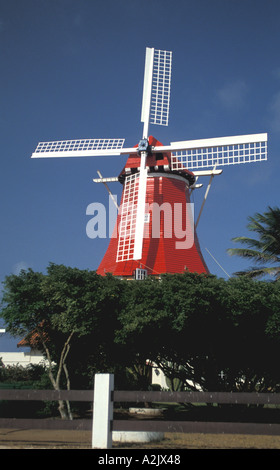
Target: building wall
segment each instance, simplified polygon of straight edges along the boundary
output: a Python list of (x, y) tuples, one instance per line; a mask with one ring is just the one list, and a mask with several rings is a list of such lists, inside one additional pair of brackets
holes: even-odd
[(46, 361), (43, 355), (38, 351), (34, 350), (30, 351), (31, 350), (24, 352), (0, 352), (0, 359), (2, 359), (2, 363), (6, 366), (13, 365), (17, 365), (25, 367), (29, 365), (30, 364), (39, 364), (46, 363)]
[(166, 378), (162, 371), (160, 369), (153, 367), (152, 370), (152, 383), (153, 385), (156, 384), (161, 386), (162, 388), (167, 390), (168, 388), (166, 381)]

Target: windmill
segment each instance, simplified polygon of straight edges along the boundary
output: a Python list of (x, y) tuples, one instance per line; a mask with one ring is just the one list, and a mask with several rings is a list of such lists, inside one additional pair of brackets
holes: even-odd
[[(208, 269), (203, 258), (199, 245), (196, 229), (214, 176), (223, 173), (219, 166), (263, 161), (267, 159), (267, 133), (172, 142), (168, 145), (164, 145), (149, 134), (149, 124), (168, 126), (169, 114), (172, 52), (146, 48), (141, 120), (143, 124), (143, 134), (138, 144), (133, 147), (124, 147), (125, 139), (88, 139), (40, 142), (32, 155), (32, 158), (113, 156), (128, 155), (127, 163), (118, 177), (103, 178), (100, 172), (94, 182), (104, 184), (111, 195), (107, 183), (119, 181), (123, 186), (122, 199), (114, 232), (97, 272), (103, 275), (110, 272), (117, 276), (140, 279), (148, 275), (158, 275), (165, 272), (176, 273), (187, 269), (192, 272), (207, 273)], [(199, 177), (210, 176), (210, 178), (197, 219), (194, 225), (192, 212), (190, 208), (190, 193), (202, 185), (197, 182)]]

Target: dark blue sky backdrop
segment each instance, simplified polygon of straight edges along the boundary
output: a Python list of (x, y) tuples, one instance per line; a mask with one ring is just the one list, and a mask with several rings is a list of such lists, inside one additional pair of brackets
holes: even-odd
[[(126, 138), (126, 146), (134, 146), (142, 136), (140, 118), (145, 55), (146, 46), (173, 51), (170, 119), (168, 127), (151, 126), (149, 132), (165, 144), (173, 141), (265, 132), (269, 133), (268, 162), (224, 167), (223, 174), (215, 178), (197, 231), (203, 254), (212, 273), (224, 277), (224, 273), (207, 252), (206, 247), (229, 275), (248, 266), (245, 261), (227, 256), (226, 249), (234, 245), (230, 240), (235, 236), (247, 234), (246, 225), (248, 216), (279, 204), (280, 118), (280, 4), (278, 0), (75, 0), (0, 0), (0, 35), (1, 87), (0, 110), (1, 154), (0, 188), (1, 194), (0, 279), (25, 267), (44, 272), (50, 262), (81, 268), (97, 269), (106, 249), (109, 239), (89, 239), (86, 234), (86, 225), (90, 218), (86, 213), (87, 206), (94, 201), (108, 206), (108, 194), (104, 187), (91, 182), (99, 169), (104, 176), (117, 176), (126, 162), (126, 157), (39, 160), (29, 159), (39, 141), (87, 138)], [(195, 192), (192, 200), (198, 213), (208, 180), (204, 179), (204, 188)], [(116, 183), (110, 187), (120, 200), (122, 186)], [(7, 340), (0, 337), (0, 351), (6, 349)]]

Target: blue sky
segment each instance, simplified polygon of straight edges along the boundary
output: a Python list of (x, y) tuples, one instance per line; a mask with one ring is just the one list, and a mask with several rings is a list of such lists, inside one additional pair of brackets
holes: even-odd
[[(105, 157), (78, 159), (29, 159), (39, 141), (87, 138), (126, 138), (126, 146), (136, 145), (143, 134), (140, 120), (145, 53), (146, 46), (173, 51), (173, 62), (169, 127), (151, 126), (149, 132), (166, 145), (173, 141), (268, 132), (268, 162), (224, 167), (223, 175), (215, 177), (198, 228), (200, 244), (210, 271), (220, 277), (227, 276), (208, 254), (208, 249), (229, 275), (249, 265), (245, 262), (226, 253), (227, 248), (235, 246), (230, 240), (235, 236), (246, 234), (247, 217), (279, 204), (280, 90), (280, 4), (278, 0), (109, 0), (0, 0), (0, 48), (1, 76), (0, 110), (1, 154), (0, 189), (1, 195), (0, 282), (8, 275), (28, 266), (37, 271), (44, 271), (50, 262), (86, 269), (96, 269), (106, 250), (109, 239), (89, 239), (86, 234), (86, 225), (90, 218), (86, 213), (87, 206), (94, 201), (108, 206), (108, 194), (105, 188), (92, 182), (99, 169), (104, 176), (117, 176), (125, 163), (126, 157)], [(195, 192), (193, 201), (198, 213), (208, 180), (204, 179), (204, 188)], [(122, 187), (116, 183), (110, 187), (120, 200)], [(1, 337), (0, 350), (4, 349), (6, 341)]]

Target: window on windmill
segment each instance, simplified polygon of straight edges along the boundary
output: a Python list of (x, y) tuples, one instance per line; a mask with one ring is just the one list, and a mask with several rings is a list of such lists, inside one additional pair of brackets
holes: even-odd
[(147, 276), (147, 270), (145, 269), (136, 268), (135, 273), (135, 280), (144, 280)]
[(157, 162), (158, 160), (162, 160), (164, 157), (163, 153), (158, 153), (157, 152), (156, 157)]

